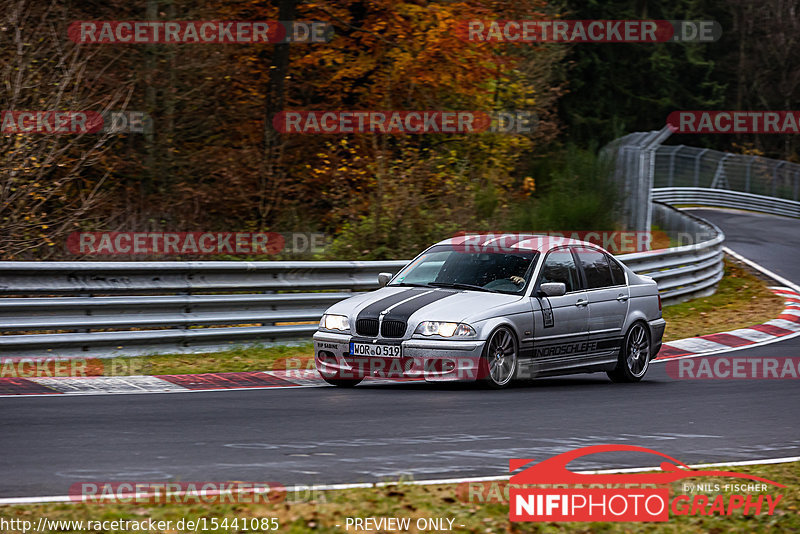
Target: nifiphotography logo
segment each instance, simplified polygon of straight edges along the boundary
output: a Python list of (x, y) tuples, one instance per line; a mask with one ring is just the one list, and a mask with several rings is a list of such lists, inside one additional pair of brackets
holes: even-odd
[[(756, 494), (747, 492), (766, 491), (769, 485), (782, 488), (786, 486), (770, 480), (738, 472), (707, 470), (694, 470), (670, 456), (648, 448), (628, 445), (595, 445), (570, 451), (537, 463), (509, 478), (509, 518), (515, 522), (552, 522), (575, 521), (620, 522), (624, 521), (647, 522), (667, 522), (671, 515), (773, 515), (783, 495)], [(660, 463), (661, 472), (649, 473), (577, 473), (566, 468), (567, 464), (586, 455), (619, 451), (650, 453), (667, 460)], [(696, 485), (684, 484), (682, 491), (726, 491), (713, 496), (696, 493), (670, 496), (668, 484), (684, 479), (698, 477), (720, 477), (748, 479), (759, 484), (741, 483)], [(531, 459), (514, 459), (510, 461), (511, 472), (530, 463)]]

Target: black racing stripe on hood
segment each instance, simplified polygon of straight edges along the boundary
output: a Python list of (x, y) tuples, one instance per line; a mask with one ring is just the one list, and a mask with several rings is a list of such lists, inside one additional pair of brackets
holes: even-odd
[(410, 316), (422, 308), (432, 303), (453, 295), (460, 293), (460, 291), (455, 291), (443, 289), (438, 289), (430, 293), (424, 294), (395, 307), (384, 316), (384, 320), (394, 320), (407, 322)]
[(372, 303), (367, 306), (357, 315), (357, 319), (377, 319), (382, 311), (406, 299), (411, 298), (415, 295), (420, 295), (430, 290), (418, 288), (414, 288), (399, 292)]

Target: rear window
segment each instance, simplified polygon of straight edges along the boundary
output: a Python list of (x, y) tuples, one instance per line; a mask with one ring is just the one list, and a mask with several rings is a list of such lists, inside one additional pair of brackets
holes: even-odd
[(608, 262), (611, 270), (614, 285), (625, 285), (626, 281), (624, 271), (621, 265), (615, 260), (613, 258), (607, 257)]

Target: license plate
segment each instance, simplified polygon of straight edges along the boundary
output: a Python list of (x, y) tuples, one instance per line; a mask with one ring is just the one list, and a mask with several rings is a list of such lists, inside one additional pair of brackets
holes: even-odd
[(360, 343), (350, 342), (350, 352), (351, 356), (366, 356), (373, 357), (396, 358), (400, 358), (401, 356), (402, 349), (401, 345), (388, 345), (382, 344)]

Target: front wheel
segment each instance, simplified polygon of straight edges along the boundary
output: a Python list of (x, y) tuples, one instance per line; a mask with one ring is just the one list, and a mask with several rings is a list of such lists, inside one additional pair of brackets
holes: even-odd
[(613, 382), (639, 382), (648, 370), (651, 353), (650, 333), (648, 328), (643, 322), (636, 322), (629, 329), (623, 341), (616, 368), (606, 373)]
[(497, 389), (507, 386), (515, 375), (517, 363), (518, 351), (517, 341), (512, 331), (506, 327), (501, 327), (494, 331), (487, 342), (484, 356), (481, 358), (480, 375), (489, 387)]

